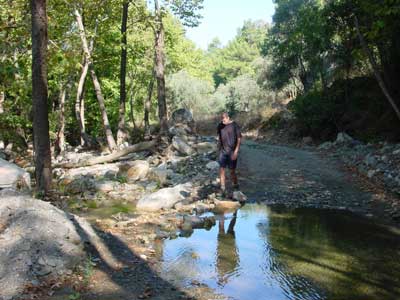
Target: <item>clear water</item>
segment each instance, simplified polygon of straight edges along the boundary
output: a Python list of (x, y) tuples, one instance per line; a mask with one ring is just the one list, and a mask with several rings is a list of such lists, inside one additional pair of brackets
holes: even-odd
[(205, 284), (214, 289), (216, 293), (224, 295), (231, 299), (251, 300), (258, 299), (302, 299), (306, 300), (321, 299), (400, 299), (400, 234), (396, 230), (372, 224), (367, 220), (342, 211), (328, 211), (312, 209), (299, 209), (293, 210), (256, 204), (247, 204), (237, 212), (217, 216), (217, 224), (209, 231), (198, 229), (188, 238), (183, 237), (165, 241), (162, 248), (162, 276), (180, 287), (187, 287), (193, 284)]

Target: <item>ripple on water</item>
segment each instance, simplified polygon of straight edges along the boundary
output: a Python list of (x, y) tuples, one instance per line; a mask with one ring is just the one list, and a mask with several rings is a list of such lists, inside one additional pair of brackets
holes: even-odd
[(197, 230), (189, 237), (165, 241), (162, 250), (162, 276), (183, 287), (190, 286), (192, 282), (200, 282), (233, 299), (294, 299), (314, 300), (325, 299), (400, 299), (400, 235), (380, 226), (372, 224), (367, 220), (342, 211), (328, 211), (313, 209), (290, 209), (253, 204), (247, 204), (236, 213), (217, 216), (217, 224), (210, 230)]

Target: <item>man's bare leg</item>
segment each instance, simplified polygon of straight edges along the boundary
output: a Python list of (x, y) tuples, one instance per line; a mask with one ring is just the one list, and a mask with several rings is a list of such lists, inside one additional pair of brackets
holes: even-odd
[(230, 169), (230, 173), (233, 186), (234, 189), (238, 189), (239, 185), (238, 187), (238, 181), (235, 169)]
[(220, 178), (220, 183), (221, 191), (225, 191), (226, 183), (225, 168), (223, 168), (221, 167), (219, 172)]

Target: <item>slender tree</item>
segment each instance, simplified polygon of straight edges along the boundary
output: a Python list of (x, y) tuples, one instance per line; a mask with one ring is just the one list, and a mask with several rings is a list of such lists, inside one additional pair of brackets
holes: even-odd
[(151, 102), (153, 93), (155, 77), (155, 72), (153, 71), (148, 88), (148, 92), (147, 97), (145, 101), (144, 110), (144, 128), (145, 136), (149, 136), (150, 134), (150, 128), (149, 117), (151, 106)]
[(110, 151), (114, 151), (117, 147), (114, 139), (106, 111), (104, 98), (101, 89), (100, 83), (95, 72), (91, 56), (90, 48), (89, 48), (84, 28), (82, 17), (78, 9), (75, 9), (74, 12), (78, 26), (85, 58), (88, 60), (89, 66), (89, 70), (93, 83), (96, 96), (98, 101), (101, 114), (102, 118), (103, 126)]
[(167, 120), (167, 107), (166, 102), (165, 79), (165, 65), (164, 42), (164, 29), (162, 17), (162, 12), (158, 0), (154, 0), (155, 8), (155, 21), (156, 25), (155, 34), (155, 52), (154, 61), (155, 75), (157, 83), (158, 112), (160, 124), (160, 133), (166, 133), (168, 129)]
[(31, 36), (32, 42), (32, 91), (33, 113), (33, 127), (34, 139), (35, 161), (35, 173), (37, 190), (47, 194), (51, 187), (51, 157), (49, 131), (48, 111), (47, 62), (46, 60), (48, 39), (47, 34), (47, 23), (46, 0), (31, 0), (32, 28)]
[(203, 0), (182, 0), (164, 1), (164, 6), (160, 5), (159, 0), (154, 0), (154, 21), (155, 25), (154, 30), (155, 39), (154, 68), (157, 85), (158, 112), (160, 124), (160, 131), (162, 135), (168, 131), (167, 116), (166, 92), (165, 83), (165, 55), (164, 51), (165, 45), (165, 34), (163, 22), (163, 17), (167, 6), (171, 8), (172, 12), (182, 20), (184, 25), (191, 27), (197, 26), (199, 23), (200, 15), (196, 14), (196, 11), (202, 8), (202, 4)]
[(61, 84), (60, 88), (59, 105), (59, 128), (58, 128), (56, 148), (59, 154), (63, 154), (65, 150), (65, 107), (66, 91), (67, 87)]
[(4, 106), (3, 108), (5, 98), (5, 94), (2, 90), (0, 93), (0, 114), (3, 113), (4, 113)]
[(127, 54), (127, 25), (128, 17), (129, 1), (127, 0), (123, 0), (122, 11), (121, 34), (121, 51), (120, 74), (120, 94), (119, 115), (119, 119), (117, 135), (117, 144), (120, 145), (126, 140), (127, 135), (125, 127), (125, 122), (126, 100), (126, 76)]

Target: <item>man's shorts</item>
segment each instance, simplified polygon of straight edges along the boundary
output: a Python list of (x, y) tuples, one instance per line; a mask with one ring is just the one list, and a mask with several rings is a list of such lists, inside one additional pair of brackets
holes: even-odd
[(227, 167), (230, 169), (236, 169), (237, 163), (237, 158), (236, 160), (232, 160), (231, 158), (231, 154), (224, 153), (222, 150), (219, 155), (218, 162), (221, 168), (225, 168)]

